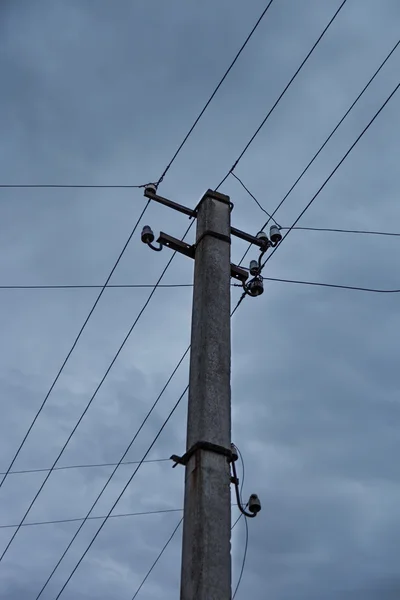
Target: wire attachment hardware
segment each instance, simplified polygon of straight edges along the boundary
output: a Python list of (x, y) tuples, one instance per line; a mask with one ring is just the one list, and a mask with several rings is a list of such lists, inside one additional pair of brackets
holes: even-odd
[(173, 469), (179, 464), (185, 466), (186, 466), (191, 457), (199, 450), (204, 450), (222, 455), (227, 457), (228, 462), (232, 462), (236, 459), (233, 454), (232, 449), (228, 449), (224, 447), (210, 442), (204, 441), (197, 441), (183, 456), (173, 455), (169, 458), (174, 462)]

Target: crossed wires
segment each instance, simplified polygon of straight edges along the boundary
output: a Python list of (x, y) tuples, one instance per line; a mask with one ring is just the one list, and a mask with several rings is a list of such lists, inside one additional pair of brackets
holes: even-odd
[[(77, 336), (73, 344), (42, 403), (0, 483), (0, 487), (4, 482), (16, 460), (28, 436), (45, 405), (61, 374), (80, 338), (83, 332), (123, 255), (141, 220), (149, 205), (150, 201), (148, 201), (133, 229), (118, 258), (113, 268)], [(151, 299), (161, 280), (172, 261), (176, 253), (172, 255), (154, 288), (124, 340), (113, 360), (107, 370), (105, 375), (99, 384), (82, 414), (63, 446), (47, 476), (37, 492), (24, 515), (19, 526), (14, 533), (0, 557), (1, 562), (37, 498), (47, 481), (62, 454), (90, 406), (135, 326)], [(236, 55), (198, 117), (197, 118), (186, 136), (158, 181), (160, 183), (176, 158), (225, 79), (255, 32), (272, 3), (273, 0), (270, 1)], [(30, 185), (18, 186), (20, 185), (2, 185), (2, 187), (93, 187), (80, 185), (74, 186), (54, 185), (48, 184), (43, 186), (39, 185), (30, 186)], [(137, 186), (117, 186), (119, 187), (140, 188), (147, 187), (144, 185)], [(184, 238), (193, 224), (193, 220), (184, 234)], [(113, 186), (93, 186), (96, 187), (115, 187)]]
[[(80, 564), (96, 538), (107, 519), (109, 515), (104, 519), (102, 524), (98, 530), (78, 562), (74, 568), (74, 569), (65, 583), (63, 587), (60, 591), (57, 597), (58, 598), (61, 594), (72, 577), (79, 565)], [(163, 426), (164, 427), (168, 421), (172, 413), (171, 412)], [(158, 436), (162, 430), (158, 433), (152, 444), (154, 444)], [(178, 403), (186, 392), (188, 388), (186, 388), (184, 393), (178, 401)], [(126, 486), (121, 493), (124, 493), (125, 489), (130, 482), (132, 477)], [(236, 311), (237, 307), (232, 311), (232, 315)], [(114, 505), (109, 513), (110, 515), (115, 505)], [(117, 503), (118, 501), (122, 494), (117, 499)], [(137, 470), (136, 470), (132, 476), (133, 477)], [(340, 5), (343, 6), (344, 2)], [(152, 446), (148, 449), (150, 450)], [(139, 464), (138, 468), (141, 466)], [(174, 407), (173, 411), (176, 408)], [(265, 124), (265, 119), (264, 122)]]
[[(272, 219), (279, 227), (279, 224), (275, 221), (274, 216), (298, 184), (341, 125), (356, 105), (400, 44), (400, 39), (390, 51), (379, 66), (361, 91), (347, 110), (324, 142), (306, 166), (272, 213), (270, 216), (267, 212), (268, 219), (260, 229), (264, 229)], [(344, 233), (350, 233), (359, 234), (366, 233), (365, 231), (332, 229), (323, 228), (319, 229), (315, 228), (298, 228), (292, 225), (291, 229), (319, 230), (324, 231), (332, 231)], [(245, 190), (256, 202), (259, 207), (266, 212), (256, 198), (244, 184), (240, 178), (231, 172), (231, 174), (235, 177)], [(251, 247), (250, 243), (239, 264), (241, 264), (247, 255)], [(369, 232), (369, 233), (378, 235), (380, 232)], [(387, 235), (383, 231), (382, 235)]]
[[(87, 552), (94, 541), (95, 538), (94, 538), (89, 546), (86, 550), (84, 554), (81, 558), (79, 562), (76, 566), (74, 570), (71, 574), (69, 578), (57, 597), (58, 598), (67, 584), (70, 579), (78, 566), (83, 559), (86, 553)], [(160, 434), (163, 428), (166, 424), (170, 417), (172, 413), (170, 413), (169, 417), (168, 417), (159, 433), (157, 435), (152, 444), (153, 445)], [(97, 537), (97, 536), (105, 522), (108, 517), (106, 517), (106, 518), (98, 531), (95, 537)], [(339, 167), (341, 163), (339, 163), (335, 170)], [(293, 228), (294, 224), (289, 230), (288, 233), (290, 232), (291, 228)], [(122, 493), (124, 493), (125, 490), (127, 486), (126, 486), (123, 491)], [(385, 103), (385, 105), (390, 98), (389, 96), (389, 98)], [(177, 405), (176, 404), (173, 410), (175, 410), (175, 409)], [(119, 496), (119, 498), (117, 499), (117, 503), (118, 501), (121, 496)], [(181, 395), (181, 398), (177, 401), (179, 402), (182, 397)], [(187, 389), (187, 387), (185, 391), (184, 393), (186, 393)], [(347, 153), (345, 157), (344, 157), (345, 159), (348, 153)], [(343, 162), (344, 159), (343, 158), (341, 162)], [(127, 485), (131, 482), (129, 481)], [(378, 115), (380, 111), (377, 113)], [(357, 143), (359, 137), (356, 142)], [(152, 446), (151, 446), (149, 450), (150, 450)], [(382, 110), (383, 106), (382, 108), (380, 110)], [(392, 94), (393, 95), (394, 91)], [(370, 125), (372, 122), (371, 120), (371, 122)], [(354, 147), (355, 143), (353, 146)], [(307, 206), (306, 209), (308, 208)], [(114, 508), (115, 504), (113, 507)]]

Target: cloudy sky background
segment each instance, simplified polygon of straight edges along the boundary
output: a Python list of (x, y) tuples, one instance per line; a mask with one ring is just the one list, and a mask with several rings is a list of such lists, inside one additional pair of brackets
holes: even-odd
[[(245, 301), (233, 318), (232, 400), (234, 438), (246, 462), (245, 494), (259, 493), (264, 511), (251, 523), (247, 567), (237, 596), (276, 600), (390, 600), (399, 596), (398, 544), (400, 524), (398, 331), (400, 324), (398, 297), (269, 282), (262, 297)], [(141, 184), (158, 178), (267, 2), (156, 0), (3, 0), (0, 5), (0, 183)], [(350, 0), (244, 157), (236, 171), (268, 211), (276, 206), (398, 39), (400, 7), (396, 0)], [(339, 5), (338, 0), (276, 0), (162, 184), (159, 192), (191, 207), (225, 175)], [(87, 189), (0, 189), (0, 285), (103, 284), (145, 203), (141, 190)], [(158, 289), (60, 461), (60, 465), (117, 461), (189, 344), (191, 288)], [(71, 290), (0, 290), (0, 469), (5, 471), (98, 294), (98, 289)], [(50, 467), (151, 291), (147, 289), (111, 289), (106, 291), (15, 465), (15, 470)], [(394, 97), (303, 218), (301, 225), (399, 231), (399, 97)], [(399, 288), (398, 238), (293, 231), (268, 264), (266, 276), (382, 288)], [(130, 600), (182, 514), (175, 513), (110, 519), (62, 595), (65, 600)], [(0, 596), (12, 600), (33, 600), (80, 523), (23, 527), (0, 565)], [(291, 224), (398, 82), (399, 49), (276, 216), (283, 227)], [(84, 517), (110, 472), (110, 467), (54, 472), (26, 521)], [(162, 462), (143, 465), (114, 512), (118, 513), (181, 508), (184, 471)], [(154, 254), (141, 244), (139, 232), (129, 246), (111, 282), (155, 284), (171, 254)], [(0, 525), (19, 523), (45, 474), (9, 475), (0, 492)], [(137, 598), (171, 600), (179, 596), (180, 538), (178, 533)], [(185, 360), (127, 458), (139, 460), (188, 382), (188, 364)], [(233, 224), (255, 234), (266, 217), (232, 177), (220, 189), (234, 201)], [(166, 458), (185, 449), (186, 397), (150, 454), (152, 458)], [(53, 600), (101, 522), (88, 522), (41, 597)], [(142, 223), (180, 237), (188, 226), (187, 217), (151, 204)], [(124, 465), (94, 510), (96, 515), (105, 515), (134, 469)], [(176, 256), (163, 283), (191, 283), (193, 266), (187, 258)], [(233, 581), (238, 577), (243, 552), (244, 525), (241, 521), (233, 532)], [(232, 258), (238, 262), (247, 246), (234, 239)], [(6, 546), (13, 529), (0, 529), (0, 551)], [(232, 289), (233, 306), (241, 291)]]

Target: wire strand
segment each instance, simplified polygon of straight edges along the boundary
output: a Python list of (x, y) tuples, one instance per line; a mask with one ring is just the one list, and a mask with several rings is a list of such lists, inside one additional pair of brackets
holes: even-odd
[(279, 282), (312, 286), (317, 286), (331, 288), (343, 289), (375, 293), (391, 294), (392, 293), (400, 293), (400, 289), (383, 289), (367, 288), (363, 287), (342, 285), (317, 282), (297, 280), (287, 279), (268, 277), (263, 277), (264, 280)]
[(273, 216), (268, 213), (257, 199), (246, 186), (243, 182), (236, 174), (232, 172), (231, 174), (241, 185), (250, 196), (256, 203), (259, 208), (268, 216), (269, 220), (273, 220), (276, 225), (281, 229), (283, 228), (279, 225), (279, 224), (274, 218)]
[[(38, 600), (45, 589), (75, 540), (81, 530), (89, 518), (97, 503), (108, 486), (117, 470), (128, 453), (158, 403), (189, 351), (188, 348), (185, 353), (184, 353), (155, 401), (143, 420), (140, 426), (133, 437), (110, 475), (92, 504), (86, 516), (65, 549), (40, 591), (36, 598)], [(140, 467), (145, 462), (146, 456), (138, 462), (138, 466), (129, 481), (131, 482)]]
[[(96, 520), (103, 519), (106, 517), (104, 516), (96, 516), (73, 518), (69, 518), (52, 520), (40, 521), (24, 523), (22, 527), (40, 526), (47, 525), (60, 524), (76, 522), (81, 522), (85, 520)], [(161, 510), (124, 513), (112, 515), (108, 518), (122, 518), (136, 516), (141, 516), (148, 515), (169, 513), (178, 512), (182, 512), (184, 509), (165, 509)], [(8, 524), (4, 525), (0, 525), (0, 529), (4, 529), (18, 527), (18, 524)]]
[(400, 87), (400, 83), (398, 83), (382, 105), (367, 124), (336, 166), (317, 191), (290, 227), (282, 239), (279, 245), (275, 247), (269, 256), (267, 257), (262, 266), (262, 269), (274, 254), (283, 241), (297, 224), (301, 218), (310, 207), (323, 189), (324, 189), (327, 184), (358, 143), (373, 123), (395, 94)]
[(234, 65), (245, 48), (272, 4), (273, 0), (270, 0), (244, 42), (228, 68), (201, 111), (176, 151), (171, 160), (166, 167), (163, 172), (157, 183), (157, 187), (161, 184), (170, 168), (174, 162), (199, 121), (205, 112)]
[(64, 590), (91, 547), (113, 511), (115, 507), (123, 495), (130, 484), (133, 478), (139, 469), (142, 463), (147, 457), (150, 452), (175, 411), (183, 398), (186, 394), (190, 386), (186, 386), (185, 390), (178, 399), (176, 403), (170, 412), (143, 456), (142, 460), (126, 483), (121, 492), (113, 504), (111, 508), (93, 537), (80, 558), (58, 594), (54, 600), (58, 600)]
[(162, 556), (164, 552), (170, 543), (180, 527), (183, 521), (183, 516), (179, 521), (172, 533), (166, 542), (148, 571), (133, 596), (131, 600), (135, 600), (135, 599), (140, 591), (153, 570)]
[(36, 413), (34, 418), (22, 440), (9, 465), (0, 483), (0, 488), (1, 488), (21, 451), (30, 433), (42, 411), (57, 382), (61, 375), (69, 359), (75, 348), (100, 300), (124, 253), (132, 238), (135, 233), (138, 226), (149, 205), (150, 201), (148, 201), (139, 216), (133, 228), (116, 261), (98, 295), (75, 339), (66, 357), (58, 371), (42, 403)]
[[(310, 227), (302, 227), (294, 227), (291, 229), (298, 230), (308, 231), (327, 232), (344, 233), (351, 234), (363, 234), (368, 235), (387, 236), (400, 237), (400, 233), (391, 232), (387, 232), (367, 230), (358, 230), (338, 229), (332, 228)], [(289, 229), (289, 227), (280, 227), (281, 230), (285, 230)]]
[[(177, 252), (173, 252), (172, 256), (167, 263), (151, 293), (146, 301), (128, 332), (114, 357), (108, 367), (104, 375), (81, 415), (78, 420), (56, 458), (52, 466), (38, 490), (25, 513), (19, 527), (17, 528), (0, 557), (0, 562), (4, 557), (10, 546), (18, 533), (22, 524), (25, 520), (41, 491), (45, 485), (58, 461), (88, 410), (120, 354), (140, 318), (147, 307), (157, 288), (175, 256)], [(187, 235), (194, 222), (192, 220), (183, 237)]]
[[(317, 151), (279, 203), (271, 215), (272, 219), (276, 213), (301, 180), (311, 166), (328, 143), (338, 129), (353, 109), (369, 87), (382, 69), (400, 44), (400, 39), (390, 51), (376, 70), (366, 84), (339, 121), (333, 129), (327, 138)], [(239, 264), (239, 265), (243, 262), (251, 247), (250, 243)], [(261, 229), (263, 229), (269, 224), (269, 218), (264, 224)], [(396, 236), (400, 234), (392, 234)]]
[[(125, 465), (129, 465), (138, 464), (139, 461), (126, 461), (119, 463), (101, 463), (87, 464), (69, 465), (57, 467), (53, 467), (53, 471), (70, 470), (76, 469), (93, 468), (109, 467), (114, 466), (118, 464)], [(51, 468), (38, 468), (34, 469), (29, 469), (10, 471), (8, 475), (48, 472)], [(167, 458), (161, 459), (150, 459), (143, 462), (149, 463), (153, 463), (168, 462), (171, 460)], [(4, 474), (4, 472), (0, 472), (0, 476)]]
[(229, 171), (215, 189), (218, 190), (225, 181), (234, 170), (260, 131), (283, 97), (314, 51), (344, 6), (347, 0), (343, 0), (343, 1), (314, 44), (282, 92), (265, 117), (242, 151)]

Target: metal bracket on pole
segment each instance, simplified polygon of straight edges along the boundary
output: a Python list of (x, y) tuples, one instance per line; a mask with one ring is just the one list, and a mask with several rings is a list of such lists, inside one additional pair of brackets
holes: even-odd
[(197, 442), (182, 456), (173, 455), (169, 458), (174, 461), (173, 469), (179, 464), (186, 466), (189, 460), (193, 454), (199, 450), (204, 450), (227, 456), (228, 462), (232, 462), (232, 450), (219, 445), (204, 441)]
[[(220, 236), (218, 233), (210, 231), (206, 231), (199, 239), (196, 245), (190, 245), (163, 232), (160, 233), (157, 243), (168, 247), (172, 250), (180, 253), (190, 258), (194, 259), (195, 257), (196, 248), (198, 245), (207, 234), (225, 241), (231, 240), (226, 236)], [(234, 264), (231, 264), (231, 276), (245, 284), (249, 276), (247, 271)]]

